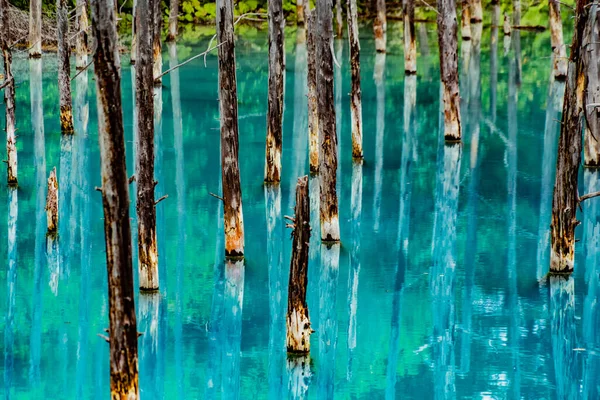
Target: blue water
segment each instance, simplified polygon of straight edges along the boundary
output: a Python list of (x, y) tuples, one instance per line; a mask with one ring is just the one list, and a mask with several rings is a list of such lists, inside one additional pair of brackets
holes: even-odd
[[(588, 200), (580, 217), (575, 272), (571, 279), (548, 279), (548, 232), (563, 85), (551, 81), (550, 34), (521, 33), (520, 43), (492, 42), (490, 27), (484, 27), (481, 43), (462, 44), (460, 54), (463, 143), (447, 147), (439, 140), (440, 108), (439, 69), (435, 25), (418, 26), (418, 77), (404, 78), (400, 23), (388, 22), (388, 55), (375, 55), (371, 26), (361, 27), (361, 52), (365, 164), (351, 163), (348, 51), (346, 41), (336, 40), (334, 48), (342, 69), (336, 69), (336, 105), (340, 148), (339, 197), (342, 245), (327, 249), (313, 234), (310, 251), (308, 302), (313, 329), (310, 359), (287, 363), (284, 344), (291, 238), (282, 216), (293, 214), (295, 181), (308, 172), (305, 50), (300, 33), (290, 27), (286, 32), (286, 76), (282, 181), (279, 188), (263, 187), (267, 94), (267, 32), (244, 26), (236, 46), (240, 125), (240, 163), (246, 236), (246, 261), (224, 264), (220, 202), (208, 194), (220, 192), (219, 135), (216, 55), (190, 63), (166, 76), (162, 90), (156, 91), (156, 196), (169, 195), (157, 208), (161, 293), (137, 296), (140, 390), (143, 398), (229, 399), (332, 398), (459, 398), (596, 399), (600, 390), (599, 283), (598, 257), (600, 228), (599, 199)], [(16, 53), (19, 190), (1, 189), (0, 220), (7, 223), (0, 241), (0, 253), (6, 267), (0, 287), (0, 330), (4, 332), (1, 386), (6, 398), (109, 398), (108, 344), (100, 337), (109, 324), (101, 197), (94, 187), (100, 185), (94, 72), (88, 71), (73, 81), (76, 135), (71, 140), (60, 137), (55, 56), (47, 53), (40, 62)], [(60, 185), (59, 240), (50, 243), (45, 237), (46, 176), (56, 166)], [(133, 175), (133, 103), (132, 72), (126, 55), (122, 60), (122, 87), (128, 170)], [(181, 40), (175, 48), (164, 48), (165, 68), (205, 49), (211, 36), (198, 35), (197, 40)], [(580, 193), (598, 190), (598, 171), (582, 171)], [(316, 179), (310, 178), (313, 232), (319, 232)], [(131, 212), (135, 242), (135, 209), (132, 201)]]

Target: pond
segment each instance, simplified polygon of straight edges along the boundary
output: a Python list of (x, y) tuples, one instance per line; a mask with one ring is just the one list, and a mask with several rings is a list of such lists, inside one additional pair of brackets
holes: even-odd
[[(440, 94), (436, 26), (418, 25), (418, 76), (404, 77), (401, 23), (388, 22), (388, 54), (376, 54), (370, 25), (361, 26), (361, 68), (364, 126), (364, 164), (353, 164), (351, 157), (348, 48), (346, 40), (335, 40), (334, 51), (342, 69), (334, 69), (340, 165), (338, 172), (341, 245), (328, 248), (313, 234), (310, 250), (308, 301), (313, 330), (310, 359), (287, 364), (284, 341), (291, 239), (283, 217), (293, 213), (296, 178), (308, 173), (306, 50), (301, 30), (286, 28), (286, 73), (282, 182), (278, 189), (263, 186), (267, 96), (267, 32), (244, 26), (236, 45), (240, 125), (240, 164), (246, 237), (245, 262), (224, 263), (221, 203), (209, 194), (220, 193), (219, 133), (216, 55), (196, 60), (167, 75), (156, 95), (156, 197), (169, 196), (156, 207), (161, 293), (135, 296), (138, 319), (140, 388), (142, 398), (230, 399), (333, 398), (598, 398), (600, 374), (598, 235), (600, 230), (599, 199), (588, 200), (580, 217), (575, 272), (570, 279), (546, 278), (549, 264), (549, 227), (563, 85), (551, 80), (550, 33), (522, 32), (506, 42), (501, 33), (493, 40), (491, 27), (484, 25), (481, 42), (463, 43), (459, 52), (463, 144), (446, 147), (440, 139)], [(1, 189), (0, 221), (6, 221), (0, 252), (6, 266), (5, 283), (0, 285), (0, 330), (4, 331), (2, 374), (6, 398), (109, 398), (109, 346), (101, 336), (109, 326), (102, 203), (95, 186), (101, 186), (94, 74), (88, 70), (73, 80), (76, 136), (61, 139), (55, 55), (46, 54), (40, 62), (15, 54), (20, 185), (17, 193)], [(122, 88), (128, 171), (133, 175), (134, 107), (133, 71), (125, 54), (122, 61)], [(45, 197), (47, 176), (55, 166), (59, 177), (59, 239), (46, 239)], [(210, 35), (163, 47), (164, 69), (206, 49)], [(582, 170), (580, 193), (599, 190), (598, 171)], [(318, 184), (310, 178), (313, 232), (318, 233)], [(137, 294), (135, 208), (132, 200), (133, 247)]]

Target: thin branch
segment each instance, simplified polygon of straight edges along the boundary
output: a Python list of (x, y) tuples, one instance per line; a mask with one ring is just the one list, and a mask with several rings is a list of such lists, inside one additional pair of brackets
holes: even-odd
[(579, 203), (580, 203), (586, 200), (596, 197), (600, 196), (600, 191), (596, 192), (589, 193), (584, 195), (579, 198)]
[(5, 82), (1, 84), (3, 85), (0, 85), (0, 90), (1, 90), (8, 86), (14, 79), (12, 76), (11, 78), (4, 81)]
[(96, 335), (102, 338), (107, 342), (110, 343), (110, 338), (106, 336), (101, 334), (98, 334)]
[(135, 175), (133, 175), (129, 178), (128, 183), (130, 184), (135, 181), (136, 181)]
[(211, 196), (216, 198), (224, 202), (224, 199), (221, 197), (211, 192), (209, 192), (209, 196), (210, 194)]
[(165, 71), (160, 75), (155, 79), (159, 79), (161, 78), (165, 75), (182, 66), (190, 62), (199, 57), (204, 55), (226, 43), (227, 42), (223, 42), (218, 45), (208, 49), (204, 52), (196, 55), (169, 69)]
[(420, 1), (424, 4), (430, 9), (434, 11), (435, 13), (439, 15), (439, 14), (438, 10), (423, 0), (418, 0)]
[(484, 121), (489, 128), (491, 132), (498, 135), (506, 145), (509, 145), (509, 142), (505, 135), (496, 127), (492, 121), (487, 118), (484, 118)]
[(96, 185), (95, 190), (101, 192), (102, 194), (103, 191), (101, 187), (97, 187)]
[(165, 195), (163, 196), (157, 200), (155, 202), (155, 206), (167, 198), (168, 198), (168, 195)]
[(71, 81), (75, 80), (78, 76), (89, 68), (94, 62), (93, 58), (87, 65), (76, 73), (71, 80)]

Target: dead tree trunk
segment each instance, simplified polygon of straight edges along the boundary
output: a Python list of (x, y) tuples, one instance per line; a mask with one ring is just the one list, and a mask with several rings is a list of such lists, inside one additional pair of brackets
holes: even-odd
[(269, 31), (269, 67), (268, 90), (267, 134), (266, 139), (265, 182), (280, 182), (281, 178), (282, 127), (283, 117), (285, 70), (284, 33), (285, 19), (283, 13), (283, 5), (282, 0), (269, 0), (268, 5)]
[(178, 24), (179, 4), (179, 0), (170, 0), (170, 9), (168, 23), (169, 21), (168, 34), (166, 40), (167, 42), (175, 41), (178, 33)]
[(567, 73), (567, 58), (565, 45), (563, 39), (563, 32), (559, 0), (549, 0), (549, 22), (551, 34), (551, 43), (553, 54), (553, 70), (555, 78), (561, 80), (565, 80)]
[(460, 100), (458, 74), (457, 35), (456, 7), (454, 0), (438, 0), (438, 13), (437, 17), (440, 60), (441, 81), (443, 93), (444, 113), (444, 137), (446, 141), (451, 142), (461, 141), (461, 129)]
[(336, 187), (337, 181), (337, 142), (333, 79), (333, 48), (332, 13), (331, 0), (317, 0), (317, 60), (319, 60), (319, 67), (317, 73), (317, 85), (320, 153), (319, 157), (320, 203), (321, 239), (325, 241), (331, 241), (336, 242), (340, 240), (340, 235), (338, 213), (338, 203)]
[(238, 160), (239, 145), (238, 140), (238, 117), (234, 38), (233, 19), (233, 0), (217, 0), (217, 29), (219, 80), (219, 93), (221, 149), (222, 187), (224, 210), (225, 257), (244, 257), (244, 228), (242, 206), (242, 198)]
[(58, 31), (58, 83), (60, 103), (60, 114), (61, 132), (64, 134), (74, 134), (72, 108), (72, 103), (70, 77), (70, 50), (68, 34), (69, 30), (68, 23), (68, 4), (67, 0), (57, 0), (56, 8)]
[(162, 80), (160, 76), (162, 73), (162, 53), (161, 38), (162, 20), (162, 16), (160, 4), (160, 1), (154, 1), (153, 5), (152, 22), (153, 56), (154, 63), (153, 68), (154, 86), (161, 86)]
[(17, 162), (15, 104), (15, 89), (14, 78), (12, 74), (12, 55), (8, 41), (10, 34), (9, 9), (7, 0), (0, 0), (0, 48), (2, 52), (5, 76), (1, 86), (7, 85), (4, 88), (5, 120), (5, 126), (7, 141), (6, 143), (7, 155), (6, 163), (7, 167), (7, 182), (9, 186), (16, 186), (18, 182), (17, 177)]
[(96, 44), (96, 50), (93, 57), (96, 77), (100, 150), (107, 268), (108, 274), (111, 399), (139, 399), (138, 378), (138, 343), (133, 287), (128, 179), (126, 171), (124, 133), (121, 100), (120, 65), (115, 13), (111, 3), (98, 0), (92, 0), (92, 29)]
[(137, 47), (137, 36), (136, 29), (137, 21), (136, 23), (137, 15), (137, 0), (133, 0), (132, 19), (132, 36), (130, 52), (130, 65), (134, 65), (136, 61)]
[(310, 336), (312, 332), (306, 300), (306, 291), (308, 279), (308, 255), (310, 236), (310, 208), (308, 192), (308, 176), (297, 179), (295, 217), (293, 223), (293, 241), (289, 280), (289, 285), (286, 344), (288, 353), (310, 353)]
[(137, 190), (137, 199), (136, 204), (138, 223), (138, 261), (140, 290), (157, 290), (159, 286), (158, 253), (156, 229), (155, 191), (154, 170), (154, 132), (153, 65), (153, 59), (151, 25), (154, 3), (159, 0), (139, 1), (136, 11), (137, 52), (136, 77), (136, 114), (137, 118), (136, 169), (135, 173)]
[(416, 57), (417, 59), (416, 43), (414, 19), (415, 15), (415, 11), (414, 0), (404, 0), (403, 3), (404, 36), (404, 60), (405, 64), (404, 67), (406, 75), (416, 74), (417, 68)]
[(575, 229), (579, 222), (576, 218), (576, 211), (579, 203), (578, 188), (578, 172), (581, 159), (581, 148), (582, 144), (580, 118), (584, 105), (583, 94), (585, 78), (585, 71), (582, 54), (583, 48), (582, 44), (588, 42), (584, 36), (584, 29), (587, 22), (589, 0), (578, 0), (576, 7), (576, 19), (568, 67), (568, 74), (566, 84), (557, 159), (556, 176), (553, 198), (551, 229), (551, 244), (550, 273), (569, 273), (573, 271), (574, 261)]
[[(305, 23), (306, 16), (305, 15), (305, 0), (297, 0), (296, 3), (297, 24), (299, 26), (303, 26)], [(306, 0), (306, 3), (309, 3), (309, 2), (310, 1)], [(311, 6), (308, 4), (309, 8)]]
[(503, 32), (505, 36), (510, 36), (511, 32), (511, 26), (509, 17), (507, 12), (504, 15), (503, 28)]
[(59, 201), (58, 186), (58, 182), (56, 174), (56, 167), (54, 167), (49, 176), (47, 182), (47, 192), (46, 207), (45, 207), (47, 219), (47, 230), (48, 234), (55, 235), (58, 229), (58, 205)]
[(351, 77), (351, 91), (350, 98), (351, 120), (352, 148), (352, 158), (363, 158), (362, 135), (362, 102), (360, 74), (360, 49), (357, 10), (357, 5), (356, 0), (348, 0), (347, 7), (347, 16), (350, 57)]
[[(318, 110), (317, 87), (316, 45), (316, 13), (310, 10), (308, 5), (305, 11), (307, 26), (306, 34), (307, 36), (307, 59), (308, 69), (307, 67), (308, 99), (309, 147), (309, 156), (310, 172), (314, 174), (318, 172), (319, 166), (319, 150), (318, 139), (319, 125)], [(308, 0), (305, 2), (308, 4)]]
[(463, 0), (461, 4), (461, 35), (463, 40), (471, 40), (471, 25), (470, 27), (471, 16), (469, 4), (467, 0)]
[(590, 167), (600, 167), (600, 66), (597, 64), (600, 59), (600, 8), (596, 3), (592, 3), (589, 13), (588, 32), (586, 36), (588, 39), (586, 50), (583, 54), (586, 72), (585, 89), (585, 126), (584, 149), (584, 165)]
[(336, 36), (340, 39), (343, 35), (343, 21), (341, 0), (335, 0), (335, 7), (336, 15), (335, 13), (336, 23)]
[(376, 16), (373, 25), (375, 40), (375, 46), (377, 52), (386, 52), (386, 34), (387, 30), (386, 13), (386, 7), (385, 0), (375, 0), (375, 12)]
[[(42, 0), (30, 0), (29, 15), (29, 58), (40, 58), (42, 55)], [(8, 38), (10, 36), (4, 36)]]
[(483, 14), (482, 1), (480, 0), (471, 0), (470, 6), (471, 8), (471, 16), (470, 21), (474, 23), (481, 23), (483, 20)]
[(76, 36), (76, 69), (81, 70), (87, 67), (88, 61), (88, 37), (89, 23), (87, 9), (87, 0), (76, 0), (76, 32), (78, 32)]

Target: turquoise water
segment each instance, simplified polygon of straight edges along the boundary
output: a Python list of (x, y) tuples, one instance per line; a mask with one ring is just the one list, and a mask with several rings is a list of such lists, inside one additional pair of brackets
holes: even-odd
[[(215, 55), (193, 62), (168, 75), (157, 94), (156, 161), (157, 196), (170, 196), (157, 206), (161, 294), (137, 296), (140, 384), (142, 398), (234, 399), (327, 398), (518, 398), (595, 399), (600, 389), (598, 240), (600, 227), (597, 198), (587, 202), (580, 217), (575, 274), (568, 280), (548, 280), (548, 229), (563, 86), (551, 82), (549, 34), (522, 33), (520, 47), (501, 40), (492, 46), (490, 27), (484, 27), (480, 54), (476, 44), (462, 46), (460, 58), (464, 142), (448, 148), (439, 141), (439, 67), (435, 26), (418, 26), (418, 78), (404, 78), (400, 23), (388, 23), (388, 55), (375, 55), (370, 25), (361, 28), (365, 164), (354, 166), (351, 159), (348, 52), (346, 42), (336, 41), (334, 48), (342, 70), (336, 70), (336, 103), (340, 149), (339, 183), (341, 246), (327, 249), (313, 236), (310, 253), (308, 301), (314, 333), (306, 378), (298, 378), (302, 366), (287, 364), (284, 345), (287, 284), (291, 242), (282, 217), (293, 213), (295, 180), (308, 172), (304, 50), (295, 30), (288, 29), (282, 182), (280, 188), (268, 189), (262, 185), (267, 98), (267, 33), (247, 27), (237, 42), (241, 174), (246, 235), (246, 262), (224, 265), (220, 203), (208, 193), (220, 193), (217, 67)], [(0, 251), (6, 270), (0, 289), (0, 328), (3, 332), (1, 384), (6, 398), (109, 398), (108, 344), (99, 336), (108, 327), (106, 278), (101, 197), (94, 187), (100, 185), (95, 84), (91, 70), (73, 81), (77, 135), (71, 140), (60, 138), (55, 57), (47, 54), (41, 63), (16, 55), (19, 191), (0, 190), (0, 221), (6, 221)], [(51, 244), (45, 239), (45, 184), (51, 168), (57, 167), (60, 187), (60, 238)], [(124, 55), (122, 74), (128, 171), (133, 174), (133, 106), (132, 71)], [(164, 49), (165, 67), (206, 49), (209, 37)], [(597, 171), (582, 171), (580, 193), (599, 190)], [(310, 179), (311, 197), (315, 199), (315, 179)], [(313, 221), (318, 221), (317, 203), (313, 202)]]

